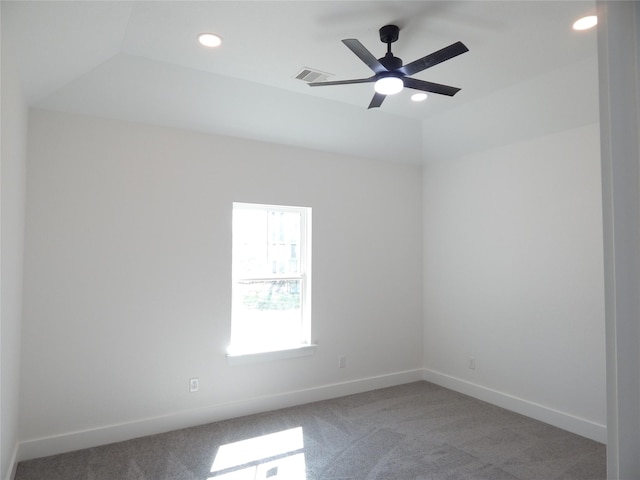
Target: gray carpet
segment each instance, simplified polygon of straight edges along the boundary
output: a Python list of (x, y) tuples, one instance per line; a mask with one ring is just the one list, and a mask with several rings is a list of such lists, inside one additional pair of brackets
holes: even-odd
[(601, 444), (426, 382), (417, 382), (266, 413), (244, 417), (80, 451), (22, 462), (18, 466), (16, 480), (286, 480), (439, 480), (443, 479), (542, 480), (568, 479), (585, 480), (606, 478), (605, 446)]

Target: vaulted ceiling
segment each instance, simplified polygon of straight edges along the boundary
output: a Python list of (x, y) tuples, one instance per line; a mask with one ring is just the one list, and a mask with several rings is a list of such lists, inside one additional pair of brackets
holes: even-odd
[[(2, 1), (2, 36), (18, 65), (26, 98), (33, 107), (183, 128), (386, 160), (415, 163), (448, 158), (518, 139), (534, 132), (545, 133), (598, 120), (596, 31), (574, 32), (570, 26), (578, 17), (596, 12), (592, 1), (333, 1)], [(432, 94), (425, 102), (411, 102), (409, 89), (387, 99), (379, 109), (366, 109), (373, 93), (372, 83), (312, 88), (294, 77), (305, 67), (333, 74), (330, 80), (368, 77), (373, 73), (340, 40), (357, 37), (377, 58), (383, 56), (387, 46), (379, 41), (378, 28), (391, 23), (401, 27), (399, 40), (392, 45), (393, 52), (407, 63), (460, 40), (470, 51), (417, 74), (416, 78), (462, 88), (453, 98)], [(197, 34), (210, 31), (223, 36), (223, 46), (209, 50), (196, 43)]]

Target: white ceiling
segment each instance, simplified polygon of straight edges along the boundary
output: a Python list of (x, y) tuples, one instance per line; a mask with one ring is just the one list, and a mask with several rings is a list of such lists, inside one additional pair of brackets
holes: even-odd
[[(582, 97), (591, 97), (589, 107), (565, 108), (566, 115), (553, 115), (543, 129), (597, 121), (597, 80), (594, 75), (596, 53), (595, 31), (576, 33), (570, 29), (575, 18), (596, 11), (593, 1), (148, 1), (2, 1), (2, 39), (9, 45), (19, 68), (28, 104), (37, 107), (211, 132), (374, 158), (419, 163), (426, 156), (445, 157), (492, 145), (493, 130), (480, 128), (487, 117), (498, 113), (508, 118), (510, 110), (497, 100), (505, 92), (515, 92), (529, 103), (520, 110), (539, 110), (541, 101), (576, 103)], [(379, 41), (378, 28), (391, 22), (401, 27), (400, 37), (391, 49), (407, 63), (459, 40), (471, 51), (415, 75), (419, 78), (462, 88), (454, 98), (432, 95), (423, 103), (410, 102), (411, 89), (387, 98), (380, 109), (366, 110), (374, 89), (371, 84), (311, 88), (294, 76), (305, 66), (334, 74), (331, 80), (368, 77), (372, 73), (340, 40), (357, 37), (376, 57), (382, 57), (387, 46)], [(225, 39), (220, 49), (205, 49), (196, 43), (197, 33), (214, 31)], [(504, 122), (506, 132), (515, 122)]]

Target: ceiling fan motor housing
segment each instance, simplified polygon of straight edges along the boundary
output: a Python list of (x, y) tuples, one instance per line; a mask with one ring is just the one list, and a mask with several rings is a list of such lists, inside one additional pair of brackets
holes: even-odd
[(379, 61), (387, 70), (392, 71), (402, 67), (403, 64), (401, 59), (392, 55), (391, 53), (387, 53), (384, 57), (380, 58)]

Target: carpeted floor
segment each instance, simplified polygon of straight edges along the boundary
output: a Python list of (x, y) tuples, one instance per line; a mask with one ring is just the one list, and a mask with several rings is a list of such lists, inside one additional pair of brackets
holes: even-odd
[(266, 413), (249, 416), (75, 452), (22, 462), (18, 466), (16, 480), (290, 480), (424, 480), (429, 479), (556, 480), (602, 480), (606, 478), (605, 446), (584, 438), (426, 382), (417, 382)]

